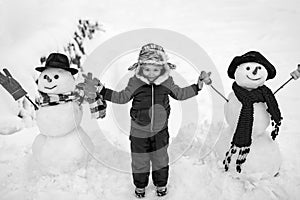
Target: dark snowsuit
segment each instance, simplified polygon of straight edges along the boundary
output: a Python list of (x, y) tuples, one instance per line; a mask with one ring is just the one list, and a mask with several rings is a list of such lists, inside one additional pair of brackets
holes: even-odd
[(123, 104), (129, 102), (132, 98), (132, 106), (130, 110), (131, 122), (131, 128), (130, 137), (131, 145), (132, 167), (133, 178), (135, 186), (142, 189), (148, 185), (150, 170), (150, 160), (152, 163), (152, 178), (155, 186), (167, 186), (169, 166), (169, 158), (167, 150), (169, 144), (168, 121), (170, 112), (169, 95), (177, 100), (184, 100), (192, 97), (198, 94), (198, 86), (194, 84), (185, 88), (181, 88), (173, 83), (173, 78), (169, 76), (170, 69), (166, 69), (163, 74), (158, 77), (152, 84), (146, 78), (141, 75), (141, 69), (138, 67), (134, 76), (130, 78), (128, 84), (124, 90), (117, 92), (104, 87), (100, 94), (103, 95), (104, 99), (114, 103)]

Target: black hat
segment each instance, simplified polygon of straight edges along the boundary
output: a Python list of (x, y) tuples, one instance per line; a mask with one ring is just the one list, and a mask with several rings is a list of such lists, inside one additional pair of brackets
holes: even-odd
[(78, 71), (78, 70), (74, 68), (70, 68), (70, 63), (68, 58), (66, 55), (59, 53), (51, 53), (46, 60), (45, 66), (37, 67), (34, 69), (40, 72), (43, 72), (45, 69), (50, 68), (58, 68), (63, 69), (67, 71), (71, 72), (72, 75), (76, 74)]
[(266, 69), (268, 73), (267, 81), (269, 79), (270, 79), (274, 78), (276, 74), (276, 70), (274, 66), (260, 53), (255, 51), (250, 51), (241, 56), (238, 56), (234, 57), (234, 58), (230, 64), (227, 72), (229, 77), (233, 79), (235, 79), (234, 74), (238, 66), (241, 64), (249, 62), (255, 62), (260, 64), (264, 66)]

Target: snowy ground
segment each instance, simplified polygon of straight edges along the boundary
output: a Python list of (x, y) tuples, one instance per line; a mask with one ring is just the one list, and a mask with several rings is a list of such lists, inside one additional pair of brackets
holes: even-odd
[[(149, 27), (169, 29), (186, 35), (203, 47), (215, 64), (221, 77), (226, 95), (231, 91), (231, 82), (226, 74), (228, 65), (233, 57), (244, 53), (249, 50), (259, 50), (277, 67), (278, 76), (267, 84), (274, 90), (289, 78), (289, 74), (300, 61), (299, 55), (300, 33), (299, 20), (300, 22), (299, 2), (291, 0), (283, 1), (278, 0), (272, 1), (264, 0), (242, 1), (233, 0), (227, 1), (185, 1), (181, 0), (153, 1), (136, 0), (128, 1), (115, 0), (109, 1), (55, 1), (41, 2), (30, 0), (25, 2), (0, 0), (0, 21), (2, 25), (0, 32), (0, 67), (7, 67), (33, 98), (36, 93), (33, 76), (35, 76), (34, 67), (38, 66), (40, 56), (62, 48), (61, 44), (65, 44), (73, 33), (75, 22), (80, 18), (88, 18), (95, 19), (104, 24), (105, 33), (101, 33), (89, 47), (89, 51), (110, 37), (128, 30)], [(0, 134), (15, 132), (11, 135), (0, 135), (0, 199), (36, 199), (40, 200), (55, 199), (106, 199), (133, 199), (133, 186), (130, 174), (112, 168), (97, 162), (97, 158), (110, 160), (112, 156), (123, 169), (129, 169), (128, 153), (125, 158), (117, 148), (110, 149), (95, 130), (93, 126), (88, 126), (87, 117), (83, 119), (83, 124), (97, 147), (96, 156), (88, 165), (87, 179), (73, 174), (61, 174), (56, 176), (42, 175), (35, 171), (31, 162), (31, 145), (35, 137), (39, 132), (35, 124), (29, 124), (29, 119), (24, 123), (16, 116), (18, 112), (18, 105), (0, 86)], [(236, 180), (227, 173), (225, 174), (212, 153), (203, 159), (201, 145), (211, 123), (218, 127), (218, 122), (210, 122), (210, 110), (205, 110), (202, 117), (208, 121), (202, 121), (195, 141), (189, 151), (171, 164), (169, 193), (164, 199), (293, 199), (298, 199), (300, 192), (300, 142), (298, 125), (300, 118), (299, 110), (300, 104), (299, 90), (300, 82), (291, 81), (277, 96), (284, 119), (278, 140), (283, 156), (283, 165), (279, 176), (274, 178), (257, 182)], [(181, 128), (181, 134), (174, 138), (170, 147), (171, 156), (189, 141), (188, 134), (194, 132), (195, 127), (192, 123)], [(117, 135), (112, 134), (112, 143), (126, 152), (128, 141), (125, 136), (119, 141), (115, 140)], [(156, 199), (153, 186), (149, 184), (146, 199)], [(204, 107), (209, 107), (208, 97), (197, 97)], [(191, 74), (196, 81), (198, 75)], [(176, 108), (171, 113), (177, 115)], [(169, 126), (176, 127), (173, 121)]]

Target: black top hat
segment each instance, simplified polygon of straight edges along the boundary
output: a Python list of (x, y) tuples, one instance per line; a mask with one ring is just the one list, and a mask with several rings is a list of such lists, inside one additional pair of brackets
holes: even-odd
[(249, 62), (255, 62), (260, 64), (264, 66), (268, 72), (268, 75), (267, 80), (270, 79), (274, 78), (276, 74), (276, 70), (274, 66), (260, 53), (255, 51), (250, 51), (241, 56), (238, 56), (234, 57), (234, 58), (230, 64), (227, 72), (229, 77), (233, 79), (235, 79), (234, 74), (238, 66), (241, 64)]
[(51, 53), (46, 60), (45, 66), (37, 67), (34, 69), (36, 70), (40, 72), (41, 72), (48, 68), (58, 68), (63, 69), (67, 71), (71, 72), (72, 75), (75, 75), (78, 71), (78, 70), (74, 68), (70, 68), (70, 63), (68, 58), (66, 55), (59, 53)]

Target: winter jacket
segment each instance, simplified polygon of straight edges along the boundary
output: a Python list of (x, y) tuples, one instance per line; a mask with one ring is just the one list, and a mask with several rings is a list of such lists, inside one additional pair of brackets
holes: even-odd
[(103, 88), (100, 93), (104, 99), (118, 104), (124, 104), (128, 102), (132, 99), (132, 106), (130, 110), (130, 115), (132, 120), (136, 125), (144, 127), (144, 130), (152, 132), (156, 132), (162, 130), (168, 126), (168, 121), (170, 112), (169, 95), (173, 98), (177, 100), (184, 100), (192, 97), (198, 94), (199, 89), (197, 85), (195, 84), (182, 88), (175, 84), (172, 77), (168, 75), (171, 69), (167, 68), (164, 73), (157, 78), (152, 84), (146, 78), (141, 75), (141, 69), (138, 67), (134, 76), (130, 78), (126, 88), (120, 91), (114, 91), (108, 88)]

